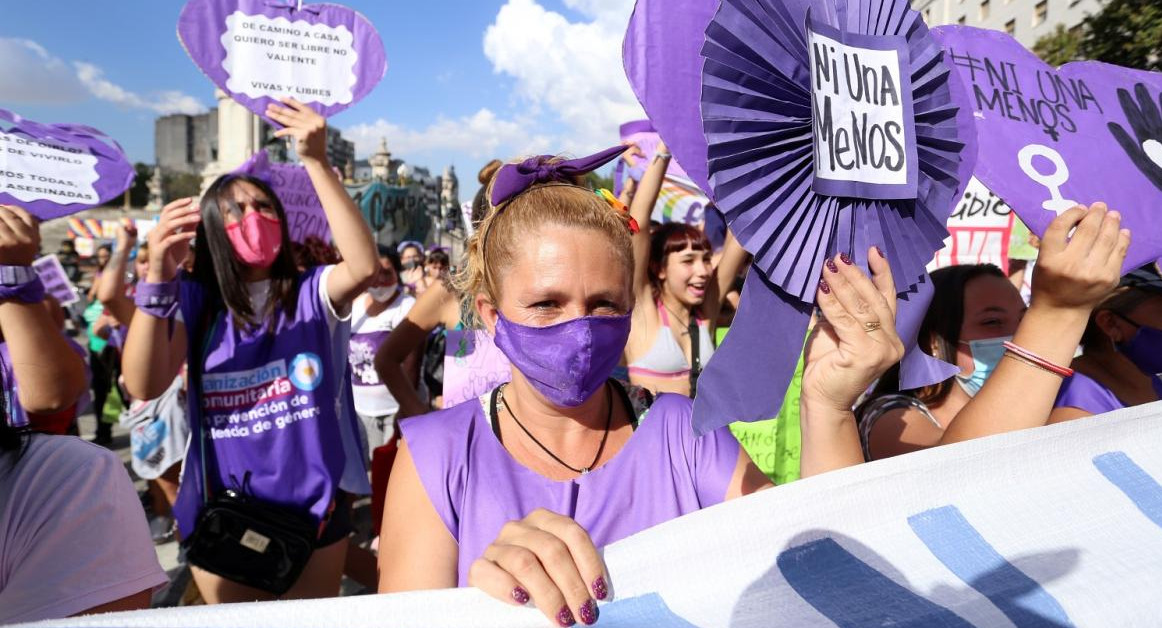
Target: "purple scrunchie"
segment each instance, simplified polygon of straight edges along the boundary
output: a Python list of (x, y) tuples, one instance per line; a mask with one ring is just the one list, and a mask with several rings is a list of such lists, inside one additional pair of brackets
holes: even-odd
[(159, 283), (139, 282), (136, 287), (135, 302), (138, 309), (148, 315), (161, 319), (170, 319), (174, 317), (179, 307), (178, 297), (180, 292), (179, 283), (176, 279), (168, 282)]
[(30, 281), (15, 285), (0, 285), (0, 302), (5, 301), (16, 301), (29, 304), (34, 304), (44, 302), (46, 292), (43, 284), (40, 278), (37, 277)]

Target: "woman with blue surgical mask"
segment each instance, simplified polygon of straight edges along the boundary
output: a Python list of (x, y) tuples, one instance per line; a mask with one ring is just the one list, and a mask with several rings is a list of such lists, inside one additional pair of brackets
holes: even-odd
[(1094, 311), (1082, 340), (1082, 354), (1074, 360), (1072, 366), (1076, 373), (1063, 384), (1051, 416), (1051, 422), (1066, 421), (1156, 401), (1162, 396), (1162, 278), (1154, 265), (1134, 271), (1122, 278), (1119, 286)]
[(918, 345), (929, 354), (960, 368), (956, 376), (932, 386), (911, 390), (900, 388), (898, 367), (889, 370), (857, 412), (865, 458), (872, 460), (1002, 432), (1045, 425), (1090, 315), (1116, 282), (1129, 244), (1129, 231), (1120, 228), (1120, 215), (1099, 202), (1089, 208), (1078, 206), (1055, 218), (1044, 235), (1033, 279), (1031, 305), (1027, 309), (1018, 291), (997, 266), (969, 265), (944, 268), (930, 274), (935, 293), (919, 332)]

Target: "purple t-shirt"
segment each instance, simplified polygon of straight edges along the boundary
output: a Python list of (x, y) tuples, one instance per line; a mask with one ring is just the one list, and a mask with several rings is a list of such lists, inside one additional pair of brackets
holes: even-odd
[(1055, 408), (1067, 407), (1076, 408), (1095, 414), (1100, 414), (1126, 407), (1109, 389), (1092, 379), (1076, 371), (1074, 375), (1064, 380), (1054, 405)]
[[(240, 489), (266, 502), (307, 510), (320, 522), (325, 518), (342, 479), (347, 461), (340, 420), (352, 420), (353, 414), (340, 413), (336, 400), (350, 401), (345, 360), (336, 365), (335, 357), (342, 359), (319, 290), (325, 267), (315, 267), (300, 275), (294, 318), (280, 314), (275, 322), (251, 331), (237, 327), (225, 308), (215, 312), (197, 338), (193, 336), (207, 298), (197, 282), (181, 281), (181, 316), (187, 327), (190, 364), (197, 363), (208, 346), (199, 393), (189, 395), (190, 416), (201, 419), (192, 425), (191, 437), (212, 443), (205, 456), (212, 471), (208, 480), (215, 490)], [(174, 510), (183, 536), (190, 536), (203, 503), (199, 443), (192, 443)]]
[(622, 450), (604, 465), (572, 480), (556, 481), (545, 478), (515, 461), (494, 434), (484, 407), (492, 395), (468, 401), (453, 408), (402, 421), (400, 426), (429, 499), (459, 546), (458, 586), (466, 586), (468, 569), (498, 535), (505, 522), (521, 519), (540, 507), (570, 517), (586, 529), (599, 548), (653, 526), (723, 501), (739, 457), (739, 445), (726, 426), (695, 439), (691, 422), (692, 400), (681, 395), (660, 394)]

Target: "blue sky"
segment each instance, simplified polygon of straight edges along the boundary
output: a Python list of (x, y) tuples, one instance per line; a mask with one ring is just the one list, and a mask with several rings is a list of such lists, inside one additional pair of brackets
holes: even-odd
[[(620, 43), (634, 0), (342, 0), (375, 23), (384, 42), (389, 64), (387, 75), (369, 97), (329, 121), (357, 143), (357, 154), (365, 158), (385, 135), (395, 156), (438, 170), (454, 162), (463, 181), (472, 179), (479, 166), (494, 156), (505, 158), (532, 152), (580, 152), (617, 143), (617, 126), (642, 114), (628, 87), (620, 63)], [(0, 105), (37, 121), (83, 123), (99, 128), (118, 140), (133, 161), (153, 162), (153, 120), (167, 111), (190, 112), (214, 106), (213, 87), (183, 51), (174, 31), (183, 2), (172, 0), (63, 1), (18, 2), (6, 0), (0, 21)]]

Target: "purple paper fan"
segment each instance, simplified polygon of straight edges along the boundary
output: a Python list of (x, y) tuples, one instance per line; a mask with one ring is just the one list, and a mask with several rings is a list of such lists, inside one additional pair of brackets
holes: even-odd
[[(753, 266), (763, 281), (748, 281), (743, 304), (725, 341), (701, 377), (694, 413), (695, 430), (700, 434), (734, 420), (751, 421), (772, 417), (780, 407), (807, 326), (824, 260), (845, 251), (866, 269), (864, 256), (871, 246), (880, 246), (887, 254), (900, 295), (897, 328), (910, 350), (901, 367), (901, 383), (906, 389), (943, 380), (955, 373), (955, 367), (933, 359), (915, 349), (916, 336), (932, 293), (925, 269), (947, 235), (945, 222), (971, 174), (975, 159), (975, 139), (969, 107), (958, 107), (962, 95), (943, 60), (943, 53), (916, 12), (903, 0), (724, 0), (706, 30), (701, 104), (711, 190), (733, 233), (754, 257)], [(914, 118), (915, 163), (914, 199), (859, 198), (821, 193), (813, 187), (815, 161), (807, 25), (809, 13), (816, 22), (859, 41), (879, 41), (865, 36), (903, 37), (900, 56), (912, 90), (903, 94), (905, 112)], [(748, 297), (759, 307), (746, 307)]]

